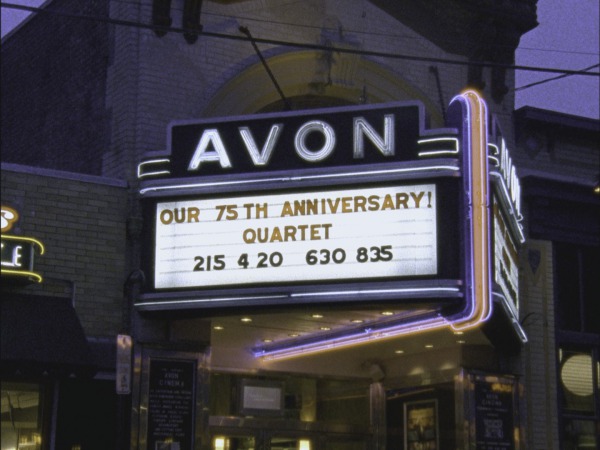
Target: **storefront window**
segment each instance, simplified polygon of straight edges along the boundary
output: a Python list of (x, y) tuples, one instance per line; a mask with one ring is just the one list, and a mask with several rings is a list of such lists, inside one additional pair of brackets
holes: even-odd
[(559, 350), (559, 373), (561, 385), (561, 402), (563, 414), (562, 427), (562, 450), (598, 449), (597, 435), (600, 431), (598, 423), (599, 412), (598, 407), (599, 400), (598, 389), (600, 373), (600, 366), (595, 357), (595, 352), (588, 350), (568, 350), (563, 348)]
[(2, 382), (1, 387), (1, 450), (40, 450), (42, 445), (42, 423), (41, 392), (40, 385), (33, 383)]

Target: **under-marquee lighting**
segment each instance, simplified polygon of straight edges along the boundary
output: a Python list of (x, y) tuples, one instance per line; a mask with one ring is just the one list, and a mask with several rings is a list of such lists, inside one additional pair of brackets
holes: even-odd
[(369, 328), (362, 330), (347, 333), (343, 335), (317, 340), (312, 340), (304, 342), (288, 343), (284, 342), (269, 348), (257, 348), (253, 349), (254, 356), (262, 359), (266, 361), (290, 358), (335, 349), (344, 348), (378, 340), (392, 338), (404, 335), (427, 331), (448, 326), (447, 320), (439, 315), (414, 323), (402, 323), (388, 326), (383, 328), (375, 329)]

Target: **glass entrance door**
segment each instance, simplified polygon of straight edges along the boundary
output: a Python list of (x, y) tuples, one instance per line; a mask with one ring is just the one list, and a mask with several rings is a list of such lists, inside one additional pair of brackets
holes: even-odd
[(244, 435), (243, 433), (237, 433), (233, 434), (225, 433), (217, 433), (213, 435), (211, 442), (211, 449), (214, 450), (315, 450), (312, 439), (306, 438), (302, 438), (290, 436), (274, 436), (268, 431), (262, 430), (253, 434)]
[(256, 439), (254, 436), (236, 436), (228, 435), (222, 434), (224, 435), (215, 435), (212, 439), (212, 450), (257, 450)]
[(311, 440), (306, 438), (286, 437), (270, 437), (270, 450), (314, 450)]

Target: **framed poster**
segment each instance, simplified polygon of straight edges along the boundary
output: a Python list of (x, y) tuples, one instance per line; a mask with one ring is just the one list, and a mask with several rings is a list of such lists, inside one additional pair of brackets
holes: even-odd
[(437, 399), (412, 402), (406, 402), (404, 405), (404, 450), (437, 450), (439, 446), (438, 411)]

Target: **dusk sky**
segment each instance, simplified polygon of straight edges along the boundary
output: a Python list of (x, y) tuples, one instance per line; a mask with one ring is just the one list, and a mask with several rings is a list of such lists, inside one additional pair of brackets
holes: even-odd
[[(539, 26), (522, 37), (516, 56), (516, 65), (581, 70), (599, 63), (600, 57), (599, 37), (600, 33), (599, 18), (600, 13), (598, 0), (538, 0), (538, 18)], [(581, 116), (600, 119), (600, 76), (569, 76), (564, 78), (516, 91), (516, 109), (526, 105)], [(29, 14), (7, 8), (1, 8), (1, 18), (2, 37)], [(555, 77), (559, 74), (524, 71), (516, 71), (516, 84), (517, 88), (539, 81)], [(37, 6), (44, 2), (40, 0), (8, 0), (7, 2)], [(600, 68), (596, 67), (591, 70), (598, 73)]]

